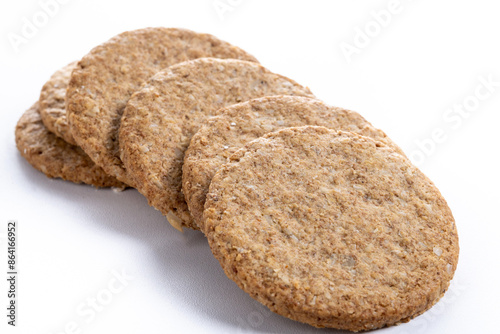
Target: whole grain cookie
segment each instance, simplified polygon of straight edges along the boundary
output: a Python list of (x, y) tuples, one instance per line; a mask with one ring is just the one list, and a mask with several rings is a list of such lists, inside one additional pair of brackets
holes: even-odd
[(39, 111), (43, 122), (47, 129), (70, 144), (77, 145), (70, 131), (66, 115), (66, 91), (71, 75), (73, 69), (76, 68), (77, 62), (73, 62), (55, 72), (42, 88), (39, 101)]
[(439, 300), (449, 285), (457, 265), (459, 249), (456, 227), (449, 207), (434, 184), (403, 156), (384, 144), (354, 133), (335, 131), (322, 127), (307, 126), (280, 130), (253, 141), (233, 155), (230, 162), (220, 169), (213, 178), (204, 211), (205, 223), (202, 228), (207, 236), (212, 251), (221, 264), (226, 274), (251, 296), (278, 314), (319, 327), (329, 327), (354, 331), (368, 330), (405, 322), (428, 309)]
[(125, 188), (126, 185), (105, 173), (101, 168), (94, 164), (92, 160), (79, 147), (71, 145), (48, 130), (43, 123), (40, 116), (38, 102), (25, 112), (18, 122), (15, 131), (16, 145), (22, 156), (35, 168), (51, 178), (60, 178), (77, 183), (84, 183), (98, 187), (112, 187)]
[(67, 109), (71, 131), (76, 141), (91, 158), (109, 174), (126, 183), (133, 186), (132, 181), (128, 177), (119, 158), (118, 131), (122, 113), (129, 98), (147, 80), (157, 72), (173, 64), (202, 57), (233, 58), (256, 61), (254, 57), (242, 50), (209, 34), (196, 33), (185, 29), (163, 28), (148, 28), (122, 33), (90, 51), (78, 64), (72, 75), (67, 92)]
[(150, 204), (162, 212), (173, 226), (179, 229), (183, 226), (197, 228), (189, 211), (182, 192), (182, 167), (184, 155), (192, 136), (206, 120), (210, 116), (215, 115), (218, 109), (232, 104), (267, 95), (312, 95), (308, 89), (285, 77), (273, 73), (257, 63), (231, 59), (202, 58), (175, 65), (157, 74), (139, 91), (132, 96), (127, 105), (122, 120), (119, 139), (122, 152), (121, 157), (129, 173), (133, 178), (140, 192), (148, 198)]
[(219, 111), (219, 115), (208, 120), (191, 139), (189, 147), (186, 152), (183, 167), (183, 190), (189, 209), (197, 224), (202, 220), (204, 205), (209, 186), (213, 176), (220, 167), (227, 162), (227, 158), (247, 143), (266, 134), (283, 128), (307, 125), (317, 125), (339, 130), (355, 132), (378, 140), (391, 146), (401, 153), (401, 149), (390, 140), (384, 132), (375, 128), (359, 114), (353, 111), (330, 106), (319, 100), (305, 97), (291, 96), (275, 96), (261, 98), (230, 106)]

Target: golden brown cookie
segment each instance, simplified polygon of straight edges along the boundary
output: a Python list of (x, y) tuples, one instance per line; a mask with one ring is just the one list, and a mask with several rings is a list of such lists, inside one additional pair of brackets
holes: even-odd
[(278, 314), (318, 327), (329, 327), (354, 331), (370, 330), (407, 321), (433, 306), (446, 291), (457, 265), (459, 249), (456, 227), (449, 207), (434, 184), (403, 156), (384, 144), (354, 133), (329, 130), (323, 127), (307, 126), (280, 130), (253, 141), (233, 155), (230, 163), (219, 169), (212, 181), (204, 210), (205, 224), (202, 228), (207, 236), (211, 249), (227, 275), (251, 296)]
[(78, 62), (72, 62), (54, 73), (49, 80), (44, 85), (40, 93), (39, 106), (39, 111), (43, 122), (47, 129), (70, 144), (77, 145), (70, 131), (66, 115), (66, 103), (65, 101), (66, 91), (71, 75), (72, 71), (76, 66)]
[(157, 72), (173, 64), (192, 59), (203, 57), (233, 58), (256, 61), (254, 57), (242, 50), (209, 34), (202, 34), (183, 29), (167, 28), (148, 28), (122, 33), (90, 51), (78, 64), (72, 75), (67, 92), (67, 109), (71, 131), (76, 141), (91, 158), (109, 174), (126, 183), (133, 186), (132, 180), (128, 179), (122, 163), (119, 158), (118, 131), (122, 113), (129, 98), (147, 80)]
[(162, 212), (173, 226), (179, 229), (183, 226), (197, 228), (189, 211), (182, 192), (182, 167), (184, 155), (192, 136), (206, 120), (210, 116), (215, 115), (218, 109), (232, 104), (267, 95), (312, 95), (308, 89), (285, 77), (273, 73), (257, 63), (238, 60), (209, 58), (201, 58), (172, 66), (156, 75), (139, 91), (132, 96), (127, 105), (122, 120), (119, 139), (122, 152), (121, 157), (130, 175), (134, 180), (140, 192), (148, 198), (150, 204)]
[(190, 211), (196, 223), (200, 223), (202, 219), (205, 200), (212, 177), (219, 168), (227, 162), (227, 158), (247, 143), (266, 134), (283, 128), (307, 125), (317, 125), (339, 130), (355, 132), (383, 142), (402, 152), (382, 131), (375, 128), (359, 114), (353, 111), (330, 106), (319, 100), (305, 97), (291, 96), (275, 96), (261, 98), (230, 106), (219, 111), (219, 115), (208, 120), (191, 139), (189, 147), (186, 152), (183, 167), (183, 192)]
[(18, 122), (15, 131), (16, 145), (22, 156), (35, 168), (51, 178), (61, 178), (76, 183), (84, 183), (98, 187), (112, 187), (125, 188), (125, 184), (108, 175), (89, 158), (79, 147), (71, 145), (48, 130), (42, 122), (38, 109), (38, 102), (25, 112)]

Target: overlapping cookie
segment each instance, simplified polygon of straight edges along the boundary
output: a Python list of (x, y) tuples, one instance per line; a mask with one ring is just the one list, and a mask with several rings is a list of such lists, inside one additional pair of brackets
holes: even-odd
[(123, 111), (129, 98), (146, 81), (157, 72), (169, 66), (184, 61), (204, 57), (231, 58), (256, 61), (254, 57), (242, 50), (209, 34), (203, 34), (183, 29), (169, 28), (148, 28), (125, 32), (94, 48), (80, 61), (73, 72), (67, 93), (67, 110), (71, 132), (76, 141), (91, 158), (109, 174), (134, 187), (133, 181), (128, 178), (119, 156), (118, 131)]
[(51, 178), (61, 178), (76, 183), (83, 183), (99, 187), (109, 187), (126, 188), (125, 184), (108, 175), (98, 166), (78, 147), (70, 144), (49, 131), (43, 123), (40, 116), (38, 103), (35, 103), (32, 107), (28, 109), (20, 119), (15, 130), (16, 145), (22, 156), (35, 168)]
[(226, 274), (251, 296), (278, 314), (318, 327), (329, 327), (354, 331), (370, 330), (407, 321), (433, 306), (446, 291), (457, 265), (459, 248), (456, 228), (452, 214), (446, 202), (432, 182), (403, 156), (387, 145), (357, 134), (332, 130), (322, 127), (307, 126), (280, 130), (252, 141), (233, 155), (228, 163), (217, 172), (212, 180), (206, 202), (204, 231), (214, 254), (221, 264)]
[(182, 193), (182, 166), (185, 152), (192, 137), (209, 116), (213, 116), (220, 108), (236, 103), (259, 97), (271, 95), (292, 95), (313, 96), (308, 89), (285, 77), (271, 72), (257, 63), (231, 59), (201, 58), (172, 66), (151, 78), (142, 89), (137, 92), (130, 98), (122, 118), (119, 141), (122, 153), (121, 158), (137, 188), (148, 200), (150, 204), (162, 212), (173, 226), (179, 229), (183, 227), (198, 228), (194, 222)]
[(384, 132), (375, 128), (359, 114), (353, 111), (330, 106), (319, 100), (311, 98), (294, 96), (274, 96), (257, 99), (227, 107), (219, 111), (219, 115), (208, 120), (192, 138), (184, 159), (183, 170), (183, 191), (190, 211), (199, 227), (203, 222), (202, 218), (206, 195), (212, 178), (216, 171), (227, 162), (228, 157), (247, 143), (266, 134), (283, 128), (307, 125), (318, 125), (339, 130), (355, 132), (373, 138), (389, 145), (402, 154), (401, 149), (388, 138)]
[(43, 122), (47, 129), (70, 144), (77, 145), (71, 133), (66, 115), (66, 91), (73, 69), (76, 68), (77, 62), (73, 62), (55, 72), (42, 88), (39, 100), (39, 111)]
[(459, 247), (455, 222), (447, 203), (432, 182), (413, 165), (398, 146), (356, 112), (328, 105), (314, 98), (309, 89), (286, 77), (270, 72), (246, 52), (210, 35), (174, 28), (148, 28), (123, 33), (93, 49), (79, 62), (72, 63), (56, 72), (42, 88), (39, 101), (23, 114), (15, 129), (16, 144), (24, 159), (47, 176), (100, 187), (136, 186), (152, 205), (163, 213), (175, 228), (200, 228), (206, 235), (211, 249), (227, 275), (252, 297), (283, 316), (315, 326), (358, 331), (364, 331), (405, 322), (424, 312), (437, 302), (447, 289), (457, 266)]

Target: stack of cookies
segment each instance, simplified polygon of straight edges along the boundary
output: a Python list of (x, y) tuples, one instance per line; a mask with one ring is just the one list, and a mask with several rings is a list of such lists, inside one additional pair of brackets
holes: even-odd
[(180, 231), (185, 227), (199, 229), (206, 235), (212, 251), (227, 275), (251, 296), (280, 315), (315, 326), (362, 331), (405, 322), (426, 311), (440, 299), (448, 287), (457, 266), (459, 248), (455, 221), (449, 208), (435, 185), (414, 166), (395, 143), (356, 112), (330, 106), (315, 98), (309, 89), (284, 76), (272, 73), (246, 52), (212, 36), (181, 29), (149, 28), (123, 33), (93, 49), (78, 62), (72, 63), (55, 73), (43, 87), (39, 100), (20, 119), (16, 129), (16, 142), (20, 152), (33, 166), (48, 176), (100, 187), (135, 188)]

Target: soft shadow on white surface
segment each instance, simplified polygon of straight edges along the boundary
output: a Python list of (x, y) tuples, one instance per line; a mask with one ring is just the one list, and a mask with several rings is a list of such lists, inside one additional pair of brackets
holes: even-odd
[(211, 323), (218, 323), (229, 332), (236, 333), (258, 332), (257, 333), (343, 333), (345, 332), (326, 329), (319, 329), (287, 319), (272, 312), (254, 300), (226, 277), (218, 262), (212, 255), (205, 237), (200, 231), (185, 230), (183, 234), (172, 228), (161, 214), (148, 206), (146, 200), (134, 189), (128, 189), (121, 193), (114, 193), (109, 190), (96, 190), (88, 186), (75, 185), (61, 180), (51, 180), (32, 168), (22, 157), (18, 156), (18, 163), (21, 173), (40, 195), (62, 197), (78, 215), (79, 210), (89, 211), (92, 218), (87, 224), (105, 228), (123, 237), (131, 238), (143, 245), (151, 263), (150, 272), (136, 279), (153, 278), (154, 290), (163, 295), (166, 302), (177, 304)]
[[(129, 268), (141, 268), (133, 284), (150, 288), (146, 293), (144, 288), (139, 300), (124, 299), (120, 302), (134, 304), (125, 306), (133, 308), (135, 304), (150, 303), (151, 290), (155, 297), (155, 301), (146, 313), (160, 321), (166, 319), (166, 328), (169, 319), (176, 315), (164, 315), (153, 308), (167, 304), (192, 318), (196, 330), (186, 331), (188, 333), (207, 328), (201, 332), (230, 333), (349, 333), (328, 329), (319, 329), (287, 319), (272, 312), (254, 300), (229, 279), (225, 275), (217, 260), (213, 257), (205, 237), (201, 232), (186, 229), (181, 233), (174, 229), (159, 212), (148, 206), (146, 199), (134, 189), (128, 189), (123, 192), (115, 193), (109, 189), (99, 190), (83, 185), (77, 185), (60, 180), (49, 179), (34, 169), (17, 154), (17, 162), (20, 177), (25, 178), (23, 184), (29, 184), (31, 194), (46, 201), (58, 201), (77, 218), (85, 217), (80, 224), (104, 234), (104, 238), (89, 241), (91, 247), (98, 247), (112, 256), (118, 251), (109, 246), (100, 244), (108, 238), (113, 239), (114, 243), (123, 239), (132, 240), (143, 251), (124, 265)], [(399, 334), (420, 332), (423, 327), (428, 328), (440, 325), (435, 319), (441, 316), (443, 308), (449, 311), (463, 289), (455, 291), (448, 291), (448, 301), (442, 301), (435, 306), (440, 310), (428, 312), (409, 323), (380, 330), (376, 333)], [(119, 261), (127, 260), (123, 255)]]

